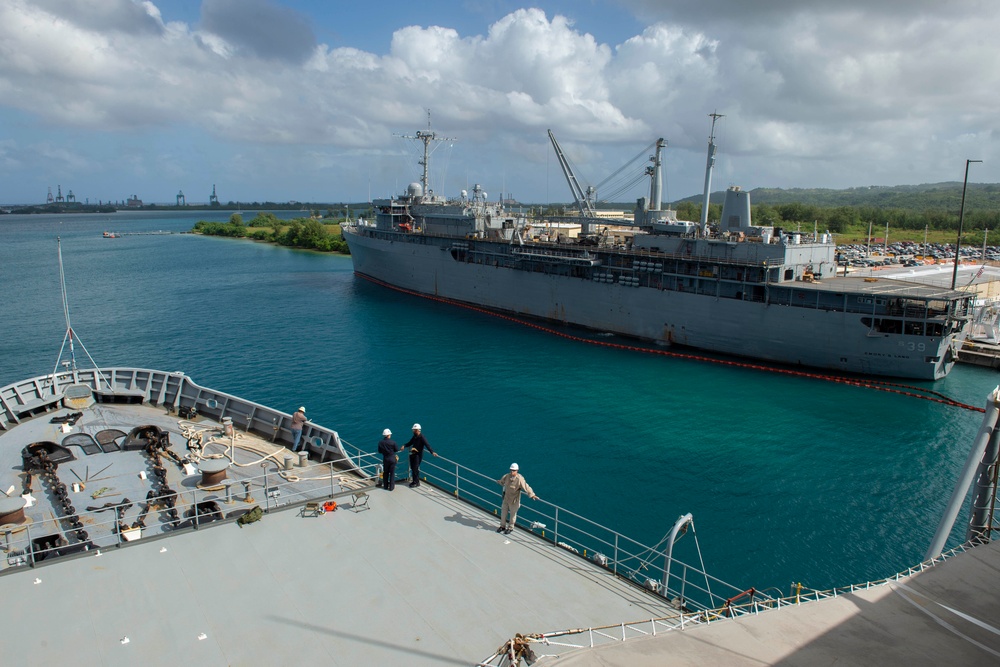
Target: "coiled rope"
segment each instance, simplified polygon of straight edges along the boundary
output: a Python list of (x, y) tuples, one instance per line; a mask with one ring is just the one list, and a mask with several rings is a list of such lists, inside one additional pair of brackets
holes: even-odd
[[(321, 481), (333, 479), (343, 482), (345, 478), (342, 474), (329, 474), (304, 477), (286, 470), (282, 466), (284, 455), (290, 451), (285, 447), (272, 444), (234, 430), (230, 437), (217, 425), (210, 425), (178, 419), (178, 426), (182, 436), (190, 441), (197, 441), (196, 448), (189, 450), (188, 457), (193, 463), (209, 459), (228, 459), (232, 465), (243, 468), (255, 466), (266, 461), (274, 463), (277, 468), (277, 474), (288, 482), (309, 481)], [(238, 448), (261, 457), (248, 463), (238, 463), (234, 452)], [(224, 447), (223, 453), (208, 454), (208, 447)]]

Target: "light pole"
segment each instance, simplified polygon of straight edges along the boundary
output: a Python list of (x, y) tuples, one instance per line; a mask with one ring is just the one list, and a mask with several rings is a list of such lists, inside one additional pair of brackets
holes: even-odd
[(960, 211), (960, 216), (957, 243), (956, 243), (952, 283), (951, 286), (952, 291), (956, 288), (957, 278), (957, 274), (960, 256), (960, 246), (963, 229), (965, 203), (969, 169), (970, 163), (981, 163), (983, 160), (974, 160), (966, 159), (965, 177), (964, 180)]

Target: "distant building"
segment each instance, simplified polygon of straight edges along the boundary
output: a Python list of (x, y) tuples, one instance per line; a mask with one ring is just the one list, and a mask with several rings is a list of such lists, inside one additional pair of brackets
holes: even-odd
[(533, 239), (545, 242), (556, 241), (560, 236), (566, 238), (577, 238), (581, 230), (581, 225), (577, 223), (557, 222), (546, 220), (531, 224), (530, 234)]
[(143, 202), (137, 196), (133, 194), (126, 202), (126, 206), (129, 208), (140, 208), (143, 206)]
[(627, 213), (622, 210), (601, 210), (599, 209), (595, 211), (595, 217), (602, 219), (615, 219), (632, 218), (633, 214), (631, 212)]

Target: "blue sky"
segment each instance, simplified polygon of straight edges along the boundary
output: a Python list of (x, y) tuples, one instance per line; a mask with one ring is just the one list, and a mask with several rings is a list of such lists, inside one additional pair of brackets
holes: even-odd
[[(0, 3), (0, 204), (42, 202), (49, 187), (91, 202), (137, 197), (148, 202), (173, 202), (179, 190), (192, 202), (206, 202), (214, 183), (224, 201), (357, 201), (399, 193), (420, 175), (415, 145), (397, 136), (426, 128), (429, 109), (434, 130), (450, 139), (432, 157), (431, 182), (437, 192), (453, 196), (479, 182), (494, 197), (504, 191), (524, 202), (569, 201), (570, 195), (545, 131), (552, 128), (583, 184), (598, 185), (661, 136), (668, 140), (666, 197), (672, 201), (701, 191), (710, 112), (726, 114), (717, 127), (719, 157), (713, 187), (858, 187), (962, 180), (965, 159), (983, 159), (969, 174), (973, 182), (1000, 182), (998, 139), (1000, 14), (988, 0), (849, 0), (805, 2), (801, 0), (566, 0), (528, 4), (498, 0), (382, 2), (279, 0), (5, 0)], [(627, 202), (647, 193), (642, 180), (614, 199)]]

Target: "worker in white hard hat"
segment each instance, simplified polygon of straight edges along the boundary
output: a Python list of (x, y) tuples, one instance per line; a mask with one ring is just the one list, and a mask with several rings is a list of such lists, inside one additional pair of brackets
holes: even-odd
[(500, 526), (496, 532), (510, 534), (516, 524), (516, 517), (520, 504), (520, 497), (523, 490), (533, 501), (538, 499), (524, 478), (519, 473), (519, 467), (517, 463), (511, 463), (510, 472), (497, 481), (503, 488), (503, 498), (500, 516)]
[(423, 453), (425, 449), (437, 458), (438, 455), (430, 446), (426, 439), (422, 434), (421, 424), (415, 422), (412, 427), (413, 435), (409, 441), (402, 446), (405, 448), (410, 447), (409, 458), (409, 462), (411, 481), (409, 485), (412, 488), (420, 486), (420, 477), (419, 470), (422, 459)]
[(377, 452), (383, 456), (383, 488), (389, 491), (393, 490), (395, 486), (395, 477), (396, 465), (398, 461), (398, 453), (400, 449), (396, 442), (391, 439), (392, 434), (389, 428), (385, 428), (382, 433), (383, 437), (378, 444)]
[[(306, 424), (307, 420), (304, 407), (299, 407), (297, 411), (293, 414), (290, 428), (293, 440), (292, 451), (297, 451), (299, 447), (304, 425)], [(308, 444), (303, 444), (304, 449), (308, 448)]]

